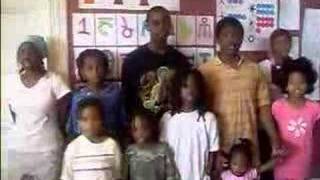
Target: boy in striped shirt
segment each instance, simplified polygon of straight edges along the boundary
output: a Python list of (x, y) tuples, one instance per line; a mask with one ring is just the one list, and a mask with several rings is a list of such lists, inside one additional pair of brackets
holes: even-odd
[(86, 180), (90, 179), (109, 180), (116, 180), (121, 179), (121, 153), (118, 144), (109, 136), (104, 128), (102, 119), (105, 114), (103, 110), (101, 102), (95, 98), (86, 98), (79, 102), (78, 106), (81, 135), (79, 136), (69, 144), (65, 152), (62, 171), (61, 180)]

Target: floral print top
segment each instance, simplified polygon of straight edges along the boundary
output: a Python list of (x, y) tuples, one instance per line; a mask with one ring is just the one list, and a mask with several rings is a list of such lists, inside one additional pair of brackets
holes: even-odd
[(316, 123), (320, 118), (320, 104), (316, 102), (309, 100), (305, 102), (304, 106), (298, 108), (292, 106), (288, 103), (286, 99), (280, 99), (275, 102), (272, 106), (272, 113), (277, 124), (280, 134), (282, 140), (282, 144), (288, 149), (288, 155), (284, 158), (280, 160), (276, 163), (275, 172), (275, 179), (294, 179), (301, 180), (306, 178), (310, 175), (312, 155), (313, 143), (313, 133), (314, 127)]

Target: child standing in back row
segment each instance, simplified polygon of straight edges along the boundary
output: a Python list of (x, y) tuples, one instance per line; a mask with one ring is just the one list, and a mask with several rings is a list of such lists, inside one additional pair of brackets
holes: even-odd
[(78, 88), (73, 93), (72, 103), (70, 111), (70, 116), (68, 120), (67, 127), (67, 132), (70, 138), (72, 139), (76, 137), (80, 134), (80, 130), (77, 115), (78, 108), (77, 106), (78, 102), (87, 97), (95, 97), (101, 100), (103, 106), (103, 110), (106, 115), (103, 120), (103, 125), (109, 132), (112, 136), (118, 139), (120, 135), (120, 131), (124, 129), (125, 125), (125, 116), (124, 107), (121, 98), (120, 93), (120, 85), (114, 82), (106, 81), (106, 76), (108, 72), (108, 58), (106, 54), (99, 50), (95, 49), (88, 49), (80, 53), (80, 54), (76, 60), (79, 72), (81, 83)]
[(314, 88), (314, 84), (317, 79), (317, 74), (313, 68), (311, 62), (304, 58), (300, 58), (294, 61), (291, 61), (283, 67), (284, 75), (282, 78), (281, 90), (289, 96), (286, 98), (280, 99), (273, 103), (272, 108), (272, 113), (278, 125), (281, 139), (288, 152), (287, 156), (276, 162), (275, 169), (275, 179), (279, 180), (286, 179), (302, 180), (310, 177), (313, 143), (313, 129), (315, 124), (320, 118), (320, 104), (306, 98), (305, 95), (312, 92)]
[(204, 87), (202, 75), (198, 70), (189, 70), (180, 74), (176, 74), (173, 83), (173, 89), (170, 89), (171, 97), (172, 110), (164, 114), (162, 120), (162, 139), (167, 142), (173, 150), (175, 155), (175, 160), (182, 180), (204, 180), (209, 179), (212, 174), (216, 153), (219, 148), (219, 139), (216, 119), (214, 114), (208, 111), (204, 102), (205, 94), (203, 93)]
[(103, 104), (98, 98), (89, 97), (82, 100), (78, 103), (78, 114), (77, 114), (81, 131), (81, 135), (79, 136), (69, 144), (65, 152), (62, 171), (61, 180), (111, 180), (119, 180), (122, 178), (121, 173), (121, 154), (120, 149), (116, 141), (109, 136), (106, 130), (102, 125), (105, 114), (103, 112)]

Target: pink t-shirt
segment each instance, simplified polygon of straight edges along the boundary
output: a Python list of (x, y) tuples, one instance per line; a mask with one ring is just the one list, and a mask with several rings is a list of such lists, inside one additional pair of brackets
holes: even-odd
[(316, 122), (320, 117), (320, 104), (311, 100), (307, 100), (304, 106), (298, 109), (289, 105), (286, 99), (280, 99), (273, 103), (272, 108), (272, 113), (277, 124), (280, 132), (280, 136), (283, 144), (288, 150), (289, 155), (280, 160), (276, 163), (274, 175), (276, 180), (287, 179), (298, 180), (302, 180), (306, 178), (310, 175), (311, 167), (313, 138), (313, 129)]
[(242, 176), (237, 176), (233, 174), (231, 170), (224, 171), (221, 175), (221, 179), (224, 180), (258, 180), (259, 178), (258, 179), (258, 174), (256, 169), (251, 169)]

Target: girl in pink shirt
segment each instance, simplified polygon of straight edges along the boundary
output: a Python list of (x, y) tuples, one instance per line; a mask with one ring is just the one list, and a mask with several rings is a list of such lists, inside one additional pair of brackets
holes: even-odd
[(272, 106), (272, 113), (278, 125), (278, 127), (283, 144), (287, 150), (286, 156), (276, 161), (274, 174), (276, 180), (288, 179), (293, 180), (301, 180), (309, 178), (311, 169), (313, 133), (313, 129), (316, 121), (320, 119), (320, 104), (312, 101), (305, 98), (305, 95), (312, 92), (314, 88), (313, 86), (317, 79), (317, 74), (312, 68), (312, 64), (305, 58), (300, 58), (294, 61), (290, 61), (284, 68), (284, 74), (281, 85), (282, 91), (288, 95), (287, 98), (277, 100)]

